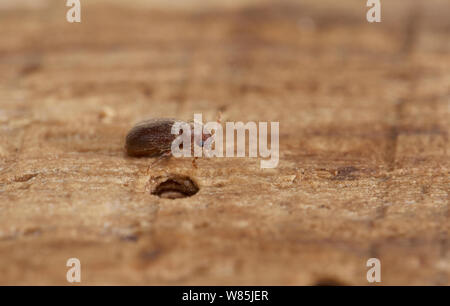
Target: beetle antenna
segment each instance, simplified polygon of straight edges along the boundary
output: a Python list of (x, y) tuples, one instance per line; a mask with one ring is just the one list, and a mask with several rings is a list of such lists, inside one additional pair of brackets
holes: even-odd
[(219, 111), (216, 117), (216, 121), (220, 124), (222, 124), (221, 120), (222, 118), (222, 113), (223, 112)]

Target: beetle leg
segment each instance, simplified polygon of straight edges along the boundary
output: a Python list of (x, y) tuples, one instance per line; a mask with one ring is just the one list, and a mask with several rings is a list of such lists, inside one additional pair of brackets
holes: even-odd
[(157, 157), (155, 161), (151, 163), (147, 169), (147, 174), (149, 174), (150, 169), (154, 167), (155, 165), (164, 160), (167, 160), (172, 156), (171, 151), (168, 151), (163, 153), (158, 157)]
[(197, 169), (198, 168), (196, 162), (196, 161), (198, 158), (199, 157), (194, 157), (192, 161), (192, 166)]

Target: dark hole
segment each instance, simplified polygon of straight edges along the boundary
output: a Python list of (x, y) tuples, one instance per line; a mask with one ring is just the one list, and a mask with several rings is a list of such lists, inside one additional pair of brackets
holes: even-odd
[(162, 198), (172, 199), (189, 197), (197, 193), (199, 190), (198, 186), (188, 177), (184, 176), (174, 176), (167, 179), (163, 182), (157, 185), (150, 194), (156, 195)]

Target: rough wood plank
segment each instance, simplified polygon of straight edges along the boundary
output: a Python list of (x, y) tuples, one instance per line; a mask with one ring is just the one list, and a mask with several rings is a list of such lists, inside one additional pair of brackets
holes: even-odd
[[(450, 8), (448, 1), (433, 0), (421, 5), (407, 1), (383, 2), (383, 23), (367, 24), (362, 1), (245, 2), (237, 1), (198, 2), (190, 0), (170, 8), (166, 2), (83, 1), (82, 24), (70, 24), (65, 21), (66, 8), (58, 1), (21, 1), (7, 1), (0, 8), (0, 270), (0, 284), (66, 284), (66, 259), (76, 257), (82, 261), (82, 284), (191, 284), (280, 285), (315, 284), (325, 280), (347, 284), (366, 284), (366, 260), (371, 257), (381, 258), (383, 284), (450, 284), (449, 226), (449, 180), (450, 22), (445, 14)], [(213, 120), (222, 111), (224, 121), (280, 121), (280, 165), (274, 170), (260, 170), (258, 159), (201, 159), (196, 170), (189, 160), (173, 159), (146, 173), (151, 159), (128, 158), (123, 153), (124, 135), (135, 122), (152, 117), (174, 117), (191, 120), (194, 112), (202, 112), (206, 120)], [(184, 174), (199, 183), (200, 191), (194, 197), (172, 200), (150, 196), (151, 177)]]

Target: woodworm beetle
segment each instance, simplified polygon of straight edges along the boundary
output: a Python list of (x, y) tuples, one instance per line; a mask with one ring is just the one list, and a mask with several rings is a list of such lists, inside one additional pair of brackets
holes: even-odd
[[(137, 124), (130, 130), (126, 137), (125, 149), (128, 155), (134, 157), (157, 157), (162, 158), (171, 156), (171, 145), (178, 135), (171, 133), (173, 124), (182, 121), (170, 118), (155, 118), (144, 121)], [(196, 142), (195, 143), (194, 130), (194, 123), (190, 122), (192, 142), (201, 147), (203, 147), (207, 139), (213, 135), (206, 133), (202, 133), (201, 140)], [(192, 164), (195, 166), (195, 157)]]

